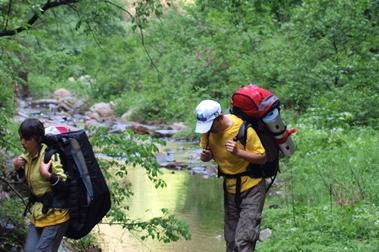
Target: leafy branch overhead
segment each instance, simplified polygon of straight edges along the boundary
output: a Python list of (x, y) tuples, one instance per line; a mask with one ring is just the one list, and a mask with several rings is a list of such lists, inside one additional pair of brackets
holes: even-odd
[[(9, 28), (10, 22), (14, 16), (19, 14), (16, 11), (16, 4), (14, 4), (12, 0), (9, 0), (7, 8), (2, 8), (3, 29), (0, 32), (0, 36), (11, 36), (21, 32), (29, 29), (33, 27), (33, 26), (37, 21), (47, 10), (55, 8), (60, 6), (72, 4), (77, 2), (80, 0), (72, 0), (52, 1), (48, 0), (47, 2), (42, 5), (39, 5), (37, 9), (34, 3), (31, 8), (34, 13), (29, 19), (29, 20), (20, 24), (15, 26), (15, 28)], [(3, 11), (6, 9), (6, 12)]]
[[(0, 2), (0, 10), (1, 14), (0, 19), (0, 37), (12, 36), (24, 31), (26, 31), (34, 28), (45, 13), (53, 9), (61, 8), (65, 6), (78, 13), (79, 19), (76, 26), (80, 26), (83, 20), (90, 20), (96, 23), (96, 19), (85, 19), (80, 15), (90, 9), (94, 12), (100, 11), (105, 6), (109, 8), (115, 8), (120, 9), (128, 15), (132, 23), (134, 29), (138, 28), (141, 29), (146, 26), (148, 18), (154, 15), (158, 17), (162, 14), (162, 4), (157, 0), (143, 0), (134, 2), (133, 5), (135, 11), (134, 15), (129, 11), (120, 3), (118, 1), (104, 0), (59, 0), (53, 1), (49, 0), (41, 1), (27, 1), (27, 3), (8, 0), (9, 1)], [(96, 16), (100, 16), (102, 13), (96, 13)], [(105, 12), (102, 14), (109, 14), (109, 12)]]

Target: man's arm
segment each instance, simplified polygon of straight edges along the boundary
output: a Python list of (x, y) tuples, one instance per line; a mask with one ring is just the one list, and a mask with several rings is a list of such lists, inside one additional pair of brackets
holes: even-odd
[(228, 140), (225, 145), (225, 146), (227, 150), (235, 155), (244, 159), (251, 163), (258, 164), (264, 164), (267, 160), (265, 153), (261, 154), (251, 151), (247, 151), (239, 148), (238, 149), (237, 142), (232, 140)]
[(211, 150), (207, 149), (203, 149), (201, 155), (200, 153), (200, 158), (203, 162), (207, 162), (211, 160), (213, 158), (213, 154), (212, 154)]
[(204, 135), (203, 133), (200, 139), (200, 145), (203, 149), (200, 155), (200, 160), (204, 161), (202, 162), (207, 162), (211, 160), (213, 158), (213, 154), (211, 150), (209, 148), (209, 142), (208, 144), (209, 138), (209, 133), (205, 133)]

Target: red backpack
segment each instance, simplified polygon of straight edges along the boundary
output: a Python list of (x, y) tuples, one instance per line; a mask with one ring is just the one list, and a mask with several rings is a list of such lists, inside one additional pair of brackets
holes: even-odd
[(277, 107), (279, 107), (279, 98), (273, 94), (269, 91), (258, 86), (253, 84), (248, 84), (250, 85), (242, 86), (232, 95), (231, 104), (232, 113), (233, 113), (243, 118), (241, 119), (248, 120), (254, 118), (259, 119), (264, 117), (268, 112)]

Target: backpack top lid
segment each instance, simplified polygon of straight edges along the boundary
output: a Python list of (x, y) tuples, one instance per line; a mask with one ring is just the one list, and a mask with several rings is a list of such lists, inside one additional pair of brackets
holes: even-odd
[(70, 130), (69, 126), (65, 125), (52, 125), (54, 126), (49, 126), (45, 128), (45, 135), (56, 135), (69, 132)]
[(240, 116), (245, 117), (261, 118), (274, 107), (279, 104), (279, 98), (273, 94), (269, 91), (265, 89), (253, 84), (242, 86), (232, 95), (231, 104), (231, 112)]

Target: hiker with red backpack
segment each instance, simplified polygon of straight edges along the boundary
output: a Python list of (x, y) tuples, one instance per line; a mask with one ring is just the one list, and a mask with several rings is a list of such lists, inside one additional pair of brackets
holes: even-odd
[(196, 112), (197, 122), (195, 131), (202, 134), (200, 144), (203, 149), (200, 159), (205, 162), (214, 159), (218, 165), (219, 172), (224, 178), (224, 236), (226, 243), (226, 252), (239, 251), (253, 251), (259, 236), (259, 229), (266, 192), (265, 181), (262, 177), (255, 177), (241, 175), (247, 170), (250, 164), (264, 164), (266, 160), (265, 150), (259, 138), (254, 129), (250, 127), (246, 129), (246, 141), (245, 145), (235, 138), (238, 133), (243, 122), (240, 118), (232, 114), (223, 114), (219, 103), (212, 100), (203, 100), (196, 108)]
[[(224, 234), (228, 251), (250, 251), (255, 249), (256, 242), (259, 237), (259, 227), (266, 193), (274, 182), (279, 170), (279, 161), (280, 153), (284, 156), (290, 157), (295, 152), (295, 145), (291, 137), (297, 130), (288, 128), (281, 119), (279, 98), (268, 90), (253, 84), (241, 86), (232, 96), (230, 107), (231, 114), (225, 116), (221, 111), (220, 103), (210, 100), (204, 100), (196, 108), (197, 123), (195, 132), (202, 133), (200, 144), (203, 149), (200, 159), (205, 162), (214, 159), (218, 165), (218, 175), (224, 177)], [(266, 179), (272, 181), (266, 185)]]
[[(63, 207), (64, 203), (65, 185), (66, 176), (63, 169), (59, 156), (55, 155), (50, 159), (48, 163), (44, 163), (43, 161), (47, 147), (42, 141), (45, 134), (45, 130), (43, 124), (37, 119), (25, 119), (21, 124), (18, 131), (21, 143), (27, 154), (18, 156), (14, 161), (14, 166), (17, 172), (19, 178), (25, 178), (32, 195), (29, 201), (31, 216), (31, 223), (29, 227), (24, 249), (25, 252), (48, 251), (57, 251), (68, 226), (68, 221), (70, 217), (68, 209)], [(61, 197), (50, 197), (53, 190), (56, 195), (61, 194)]]

